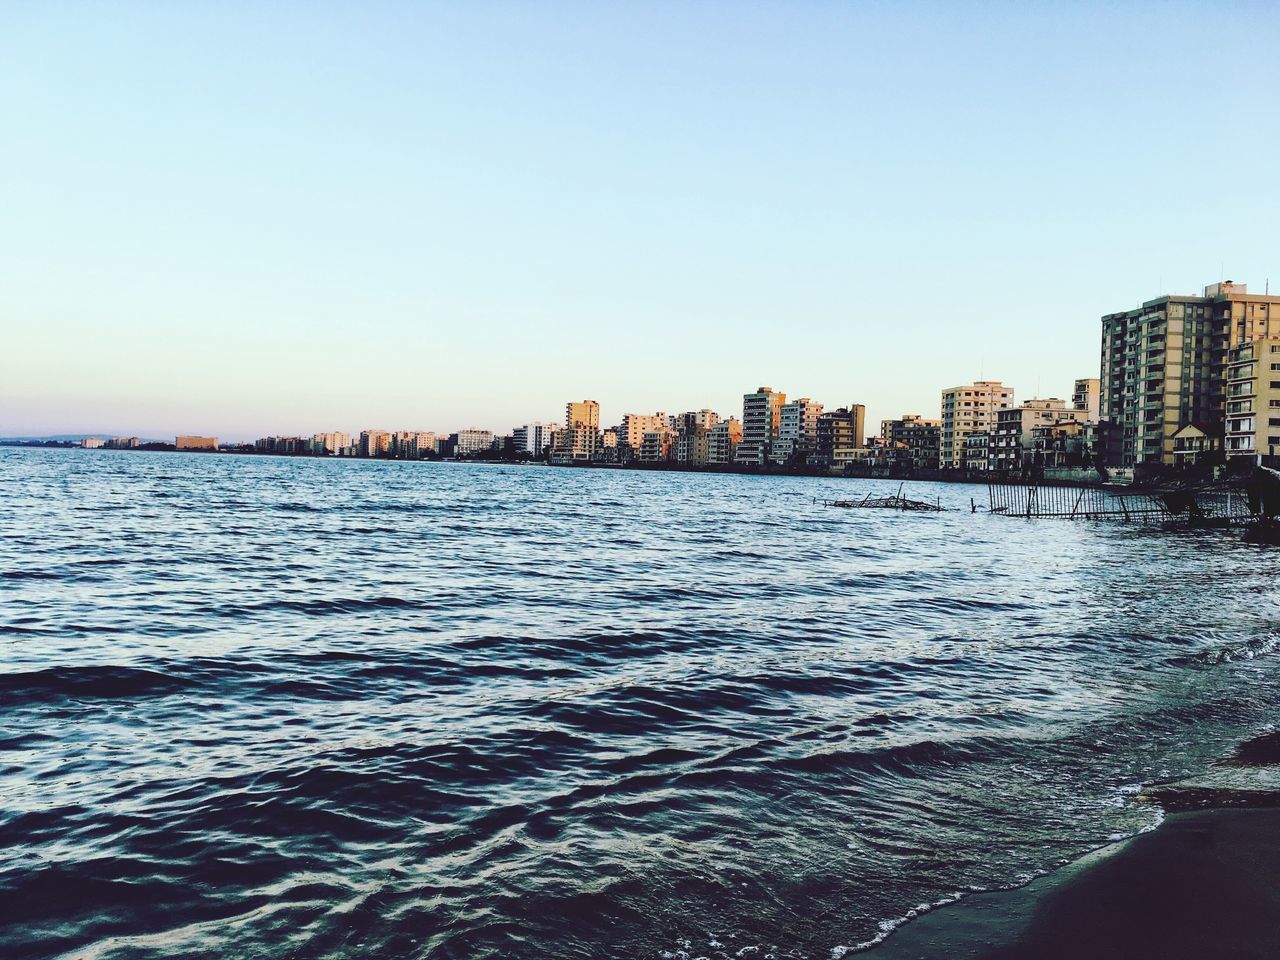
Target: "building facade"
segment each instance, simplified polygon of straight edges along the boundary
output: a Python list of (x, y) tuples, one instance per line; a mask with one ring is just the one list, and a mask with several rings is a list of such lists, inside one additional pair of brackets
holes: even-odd
[(974, 433), (990, 434), (995, 428), (998, 411), (1014, 406), (1014, 390), (999, 381), (976, 381), (971, 384), (947, 389), (942, 392), (941, 415), (940, 463), (941, 467), (964, 468), (974, 460), (968, 451), (967, 438)]
[(742, 425), (736, 418), (731, 417), (718, 423), (709, 430), (707, 436), (708, 447), (707, 462), (713, 465), (726, 465), (734, 463), (737, 448), (742, 438)]
[(175, 447), (179, 450), (216, 450), (218, 446), (218, 441), (216, 437), (194, 436), (177, 436), (175, 439)]
[(744, 395), (743, 402), (742, 436), (735, 453), (735, 463), (747, 465), (762, 465), (769, 459), (773, 444), (777, 440), (780, 421), (781, 408), (786, 402), (786, 395), (767, 386), (758, 388), (756, 392)]
[(823, 411), (823, 405), (808, 398), (801, 398), (780, 405), (777, 437), (769, 453), (769, 459), (779, 464), (804, 463), (815, 454), (817, 445), (817, 423)]
[(1087, 409), (1068, 408), (1063, 400), (1056, 398), (1031, 399), (1020, 406), (998, 411), (994, 430), (989, 435), (987, 469), (1006, 472), (1017, 472), (1036, 463), (1034, 438), (1036, 429), (1064, 423), (1085, 423), (1089, 419)]
[(1225, 380), (1225, 425), (1223, 451), (1227, 457), (1280, 457), (1280, 337), (1265, 337), (1234, 346), (1228, 353)]
[(1175, 435), (1184, 425), (1222, 423), (1225, 412), (1225, 380), (1228, 351), (1252, 340), (1280, 337), (1280, 297), (1249, 295), (1245, 285), (1227, 281), (1205, 287), (1203, 297), (1167, 295), (1146, 302), (1132, 310), (1102, 316), (1102, 371), (1100, 419), (1115, 423), (1117, 439), (1111, 466), (1132, 467), (1142, 463), (1172, 465), (1175, 461)]
[(890, 458), (896, 465), (905, 460), (907, 465), (923, 469), (937, 469), (939, 465), (942, 424), (940, 420), (931, 420), (915, 414), (905, 414), (899, 419), (882, 420), (880, 438), (887, 449), (895, 451)]
[(860, 460), (864, 455), (858, 452), (865, 450), (865, 407), (861, 404), (852, 404), (819, 415), (815, 429), (815, 445), (813, 461), (816, 465), (842, 470), (847, 466)]

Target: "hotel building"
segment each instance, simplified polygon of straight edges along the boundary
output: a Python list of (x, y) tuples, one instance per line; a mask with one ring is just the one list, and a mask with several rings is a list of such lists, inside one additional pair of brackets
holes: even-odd
[(769, 454), (771, 460), (781, 465), (791, 462), (802, 463), (817, 450), (817, 424), (824, 406), (805, 397), (780, 405), (777, 437)]
[(927, 419), (915, 414), (907, 414), (898, 419), (881, 420), (881, 439), (888, 450), (903, 450), (911, 466), (924, 469), (938, 469), (942, 426), (941, 421)]

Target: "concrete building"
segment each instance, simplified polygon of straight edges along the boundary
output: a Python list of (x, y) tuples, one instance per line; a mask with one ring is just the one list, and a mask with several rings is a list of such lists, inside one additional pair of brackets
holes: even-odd
[(1223, 448), (1226, 457), (1280, 457), (1280, 337), (1265, 337), (1232, 347), (1228, 354), (1225, 378), (1225, 431)]
[(885, 458), (895, 463), (922, 469), (937, 469), (939, 465), (942, 421), (926, 419), (917, 414), (905, 414), (899, 419), (881, 420), (880, 438), (887, 449), (894, 452)]
[(1072, 396), (1072, 409), (1086, 411), (1088, 421), (1097, 422), (1101, 417), (1100, 409), (1101, 401), (1100, 379), (1096, 378), (1075, 379)]
[(87, 449), (96, 449), (104, 446), (104, 441), (98, 438), (92, 437), (84, 437), (81, 442), (81, 447)]
[(866, 457), (857, 451), (865, 451), (865, 407), (861, 404), (851, 404), (832, 411), (822, 413), (818, 416), (815, 427), (815, 446), (812, 461), (817, 465), (843, 470), (845, 466), (858, 462)]
[(311, 452), (318, 455), (339, 455), (343, 448), (351, 447), (351, 438), (344, 432), (334, 432), (318, 433), (313, 435), (311, 439)]
[(965, 440), (971, 434), (980, 432), (988, 434), (995, 429), (997, 415), (1000, 410), (1012, 407), (1014, 402), (1014, 390), (999, 381), (976, 381), (971, 384), (946, 389), (942, 392), (941, 413), (940, 466), (945, 467), (965, 467), (972, 460)]
[(494, 435), (492, 431), (473, 428), (458, 430), (454, 453), (454, 457), (463, 457), (488, 452), (492, 449), (494, 441)]
[(672, 446), (676, 436), (675, 432), (668, 426), (664, 426), (657, 429), (648, 431), (644, 435), (639, 448), (635, 453), (636, 462), (653, 464), (665, 462), (671, 459)]
[(970, 471), (983, 471), (988, 469), (990, 454), (990, 433), (984, 429), (965, 434), (964, 443), (963, 458), (959, 466)]
[(781, 464), (806, 462), (815, 453), (817, 445), (817, 424), (824, 406), (805, 397), (780, 405), (778, 433), (769, 455), (771, 461)]
[(391, 432), (384, 430), (370, 429), (361, 432), (359, 446), (359, 455), (365, 457), (376, 457), (386, 455), (389, 449), (391, 438)]
[(639, 450), (644, 438), (645, 433), (670, 427), (670, 418), (663, 411), (652, 414), (625, 414), (621, 423), (617, 429), (618, 445), (626, 448), (623, 454), (633, 454)]
[(785, 394), (773, 391), (770, 387), (759, 387), (756, 392), (744, 395), (743, 403), (742, 436), (735, 453), (735, 463), (761, 465), (765, 463), (778, 436), (781, 408), (786, 402)]
[(177, 436), (175, 440), (175, 447), (179, 450), (216, 450), (218, 446), (218, 441), (216, 437), (194, 436)]
[(1090, 420), (1087, 409), (1068, 408), (1063, 400), (1056, 398), (1031, 399), (1020, 406), (997, 411), (996, 426), (989, 434), (987, 469), (1006, 472), (1018, 472), (1034, 463), (1034, 434), (1037, 427), (1049, 427), (1064, 423), (1084, 423)]
[(1102, 372), (1100, 418), (1116, 424), (1118, 442), (1110, 466), (1131, 467), (1141, 464), (1174, 464), (1175, 435), (1183, 425), (1223, 423), (1226, 366), (1228, 350), (1253, 340), (1280, 337), (1280, 297), (1249, 295), (1245, 285), (1227, 281), (1205, 287), (1203, 296), (1164, 295), (1133, 309), (1102, 316)]
[(737, 448), (742, 438), (742, 425), (736, 418), (731, 417), (718, 423), (707, 431), (707, 463), (714, 465), (727, 465), (734, 462)]
[(557, 428), (557, 424), (534, 422), (514, 428), (513, 433), (513, 444), (517, 453), (526, 453), (536, 458), (540, 458), (546, 455), (552, 445), (552, 436)]
[(556, 443), (550, 458), (552, 462), (561, 464), (590, 462), (596, 458), (601, 448), (599, 404), (592, 399), (579, 402), (571, 402), (566, 405), (566, 415), (565, 428), (556, 433)]

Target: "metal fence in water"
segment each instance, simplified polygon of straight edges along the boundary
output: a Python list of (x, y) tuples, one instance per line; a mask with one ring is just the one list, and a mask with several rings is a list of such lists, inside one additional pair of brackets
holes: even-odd
[(1165, 521), (1183, 519), (1190, 523), (1232, 524), (1246, 522), (1251, 516), (1248, 499), (1241, 491), (1178, 491), (1129, 493), (1098, 488), (1029, 484), (1007, 484), (993, 483), (988, 485), (990, 513), (1033, 518), (1093, 519), (1116, 519), (1124, 521)]

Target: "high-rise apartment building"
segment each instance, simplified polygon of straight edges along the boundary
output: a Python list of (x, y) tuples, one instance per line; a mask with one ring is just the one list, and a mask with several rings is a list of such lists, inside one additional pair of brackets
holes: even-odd
[(361, 432), (359, 446), (360, 456), (369, 457), (385, 456), (389, 450), (391, 439), (391, 433), (385, 430), (369, 429)]
[(823, 410), (823, 405), (808, 398), (802, 398), (782, 404), (780, 408), (778, 433), (768, 459), (780, 464), (805, 462), (816, 450), (818, 420)]
[(989, 433), (995, 430), (997, 413), (1014, 405), (1014, 390), (999, 381), (977, 381), (972, 384), (950, 388), (942, 392), (941, 421), (940, 466), (962, 468), (976, 459), (976, 454), (967, 447), (966, 440), (972, 434), (980, 432)]
[(1144, 303), (1138, 308), (1102, 316), (1102, 371), (1100, 419), (1114, 423), (1118, 438), (1109, 466), (1130, 467), (1144, 463), (1173, 464), (1176, 432), (1184, 425), (1223, 423), (1227, 351), (1252, 340), (1280, 337), (1280, 297), (1248, 295), (1246, 285), (1227, 281), (1205, 287), (1203, 296), (1165, 295)]
[(556, 424), (534, 422), (517, 427), (513, 429), (513, 444), (516, 451), (526, 453), (536, 457), (540, 457), (546, 454), (552, 444), (552, 436), (557, 428)]
[(881, 420), (881, 439), (886, 449), (904, 451), (903, 455), (911, 466), (923, 469), (938, 469), (941, 435), (941, 421), (927, 419), (915, 414), (905, 414), (899, 419)]
[(1229, 352), (1226, 367), (1226, 397), (1224, 451), (1227, 457), (1280, 456), (1280, 338), (1266, 337), (1234, 346)]
[(769, 457), (772, 447), (778, 436), (781, 408), (786, 402), (786, 395), (767, 387), (761, 387), (754, 393), (743, 395), (742, 439), (735, 452), (735, 463), (763, 465)]
[(599, 404), (592, 399), (579, 402), (571, 402), (566, 405), (566, 420), (564, 429), (556, 433), (556, 445), (550, 458), (557, 463), (589, 462), (595, 458), (600, 449), (600, 421)]

